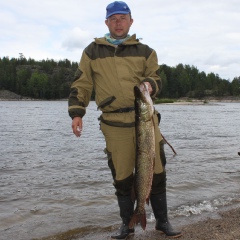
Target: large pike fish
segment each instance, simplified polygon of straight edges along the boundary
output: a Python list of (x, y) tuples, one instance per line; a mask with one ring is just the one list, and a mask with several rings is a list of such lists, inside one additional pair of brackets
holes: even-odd
[(149, 199), (151, 190), (155, 157), (155, 141), (154, 126), (153, 117), (154, 109), (152, 100), (150, 96), (146, 85), (141, 83), (140, 87), (135, 86), (134, 89), (135, 101), (136, 131), (136, 161), (135, 168), (134, 189), (136, 202), (136, 207), (133, 215), (129, 224), (129, 227), (132, 228), (139, 223), (144, 231), (146, 227), (146, 218), (145, 203), (149, 204)]

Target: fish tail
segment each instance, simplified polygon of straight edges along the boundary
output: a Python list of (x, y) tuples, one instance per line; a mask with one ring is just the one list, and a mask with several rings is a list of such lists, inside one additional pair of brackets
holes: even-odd
[(133, 229), (135, 225), (138, 225), (136, 224), (140, 223), (140, 225), (144, 231), (146, 228), (146, 213), (144, 209), (144, 213), (137, 213), (136, 210), (135, 210), (133, 215), (130, 221), (129, 226), (130, 229)]

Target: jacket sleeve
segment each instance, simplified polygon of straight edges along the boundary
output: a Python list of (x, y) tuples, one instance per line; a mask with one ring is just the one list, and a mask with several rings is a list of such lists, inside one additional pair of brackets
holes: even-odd
[(153, 91), (151, 95), (153, 97), (154, 97), (161, 91), (162, 85), (161, 80), (158, 74), (159, 68), (157, 56), (156, 52), (153, 49), (152, 51), (148, 58), (147, 59), (147, 66), (145, 72), (145, 80), (144, 78), (143, 82), (148, 82), (151, 84)]
[(87, 55), (85, 51), (84, 51), (81, 58), (79, 65), (74, 77), (74, 80), (71, 86), (69, 99), (68, 102), (68, 109), (69, 115), (71, 118), (78, 117), (82, 117), (84, 116), (86, 112), (86, 108), (88, 105), (90, 101), (93, 88), (93, 84), (91, 67), (90, 62), (91, 64), (91, 60)]

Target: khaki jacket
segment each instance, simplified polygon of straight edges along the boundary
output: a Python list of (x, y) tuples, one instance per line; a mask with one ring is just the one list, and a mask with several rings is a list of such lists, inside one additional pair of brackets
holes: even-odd
[(156, 52), (146, 45), (139, 42), (135, 34), (127, 40), (118, 46), (111, 44), (104, 39), (106, 38), (96, 38), (94, 42), (87, 46), (82, 55), (78, 69), (75, 74), (74, 82), (72, 84), (69, 99), (69, 115), (73, 118), (77, 116), (83, 117), (84, 116), (92, 94), (93, 88), (95, 92), (95, 100), (98, 107), (102, 112), (101, 120), (111, 125), (122, 126), (132, 126), (135, 121), (135, 115), (134, 111), (119, 113), (108, 113), (119, 109), (134, 107), (134, 94), (133, 89), (135, 85), (140, 85), (140, 82), (149, 81), (153, 89), (152, 97), (155, 97), (157, 93), (161, 90), (161, 81), (157, 73), (159, 67)]

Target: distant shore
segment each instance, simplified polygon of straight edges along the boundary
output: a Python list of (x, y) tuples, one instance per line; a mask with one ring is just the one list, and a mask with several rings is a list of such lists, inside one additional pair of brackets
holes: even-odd
[(203, 99), (187, 98), (187, 97), (176, 99), (175, 99), (171, 102), (161, 102), (161, 98), (160, 100), (160, 104), (180, 105), (197, 105), (212, 104), (220, 102), (229, 102), (227, 103), (236, 102), (240, 102), (240, 97), (226, 96), (224, 97), (206, 97)]
[[(0, 101), (49, 101), (45, 99), (37, 99), (29, 97), (22, 96), (10, 91), (6, 90), (0, 90)], [(65, 101), (68, 99), (53, 99), (56, 101)]]
[(193, 105), (198, 105), (211, 103), (220, 102), (240, 102), (240, 97), (226, 96), (224, 97), (205, 97), (204, 99), (198, 100), (200, 99), (184, 98), (180, 98), (175, 102), (171, 104), (182, 105), (180, 104), (188, 105), (186, 104)]
[[(200, 105), (217, 102), (240, 102), (240, 97), (226, 96), (224, 97), (206, 97), (203, 99), (188, 98), (186, 97), (172, 100), (174, 101), (170, 103), (168, 102), (162, 104), (166, 104), (183, 105)], [(26, 101), (42, 101), (42, 99), (35, 99), (28, 97), (24, 97), (7, 90), (0, 90), (0, 101), (21, 101), (19, 100)], [(67, 101), (66, 97), (65, 99), (55, 99), (55, 101)]]

